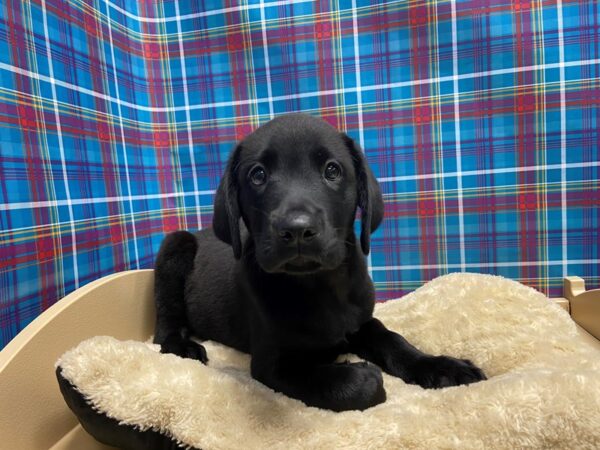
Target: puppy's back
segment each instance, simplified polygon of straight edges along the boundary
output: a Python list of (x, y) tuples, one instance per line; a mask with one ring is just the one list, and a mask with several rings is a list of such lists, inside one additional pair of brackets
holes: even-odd
[(194, 268), (186, 283), (185, 292), (186, 309), (189, 326), (196, 336), (201, 339), (214, 340), (242, 351), (249, 352), (249, 336), (247, 319), (240, 280), (239, 267), (233, 255), (231, 246), (220, 241), (214, 234), (212, 229), (206, 229), (195, 233), (198, 244), (198, 248), (194, 263)]

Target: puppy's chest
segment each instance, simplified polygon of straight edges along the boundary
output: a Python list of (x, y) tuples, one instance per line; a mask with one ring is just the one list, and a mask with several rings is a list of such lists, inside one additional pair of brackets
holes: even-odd
[(303, 345), (320, 346), (333, 346), (345, 341), (347, 334), (356, 332), (365, 319), (366, 313), (365, 308), (353, 301), (349, 296), (339, 297), (334, 293), (323, 292), (310, 296), (303, 297), (298, 293), (292, 294), (286, 299), (280, 299), (281, 303), (266, 310), (271, 329), (275, 331), (281, 341), (292, 345), (296, 343)]

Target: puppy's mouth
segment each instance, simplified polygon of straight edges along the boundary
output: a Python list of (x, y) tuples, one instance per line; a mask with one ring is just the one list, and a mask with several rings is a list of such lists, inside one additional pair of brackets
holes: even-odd
[(292, 274), (308, 274), (313, 273), (318, 271), (322, 268), (322, 264), (312, 259), (309, 259), (303, 256), (298, 256), (286, 262), (282, 267), (283, 271)]

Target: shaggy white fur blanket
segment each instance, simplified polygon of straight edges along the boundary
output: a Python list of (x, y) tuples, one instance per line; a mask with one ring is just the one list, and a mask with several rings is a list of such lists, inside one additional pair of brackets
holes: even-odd
[(110, 337), (93, 337), (64, 354), (58, 362), (66, 378), (74, 384), (93, 406), (124, 423), (160, 430), (181, 442), (205, 449), (332, 449), (535, 448), (600, 449), (600, 353), (578, 339), (575, 326), (566, 312), (535, 290), (501, 277), (470, 274), (450, 274), (436, 279), (400, 300), (377, 305), (375, 315), (389, 327), (399, 332), (424, 351), (470, 359), (484, 370), (490, 380), (471, 385), (435, 390), (425, 390), (384, 374), (387, 402), (365, 411), (337, 413), (310, 407), (271, 390), (249, 377), (249, 356), (217, 344), (205, 343), (210, 360), (208, 366), (172, 355), (158, 353), (155, 345), (131, 341), (122, 342)]

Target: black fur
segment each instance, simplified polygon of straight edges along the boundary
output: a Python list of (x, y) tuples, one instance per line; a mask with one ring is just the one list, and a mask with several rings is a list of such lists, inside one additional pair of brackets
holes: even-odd
[[(292, 114), (277, 118), (259, 128), (236, 147), (229, 160), (215, 198), (213, 229), (192, 234), (184, 231), (169, 234), (162, 245), (156, 263), (156, 287), (157, 323), (155, 340), (165, 351), (207, 362), (205, 348), (189, 339), (191, 333), (201, 340), (213, 340), (252, 354), (251, 370), (253, 377), (274, 389), (311, 405), (337, 411), (365, 409), (385, 401), (381, 369), (406, 381), (429, 388), (466, 384), (485, 379), (484, 374), (469, 361), (424, 354), (399, 335), (386, 329), (372, 314), (374, 306), (374, 288), (368, 273), (364, 255), (370, 250), (370, 234), (382, 223), (384, 207), (380, 188), (360, 149), (349, 137), (322, 121), (303, 114)], [(350, 351), (373, 363), (335, 363), (336, 356)], [(357, 208), (361, 211), (360, 247), (356, 241), (353, 225)]]

